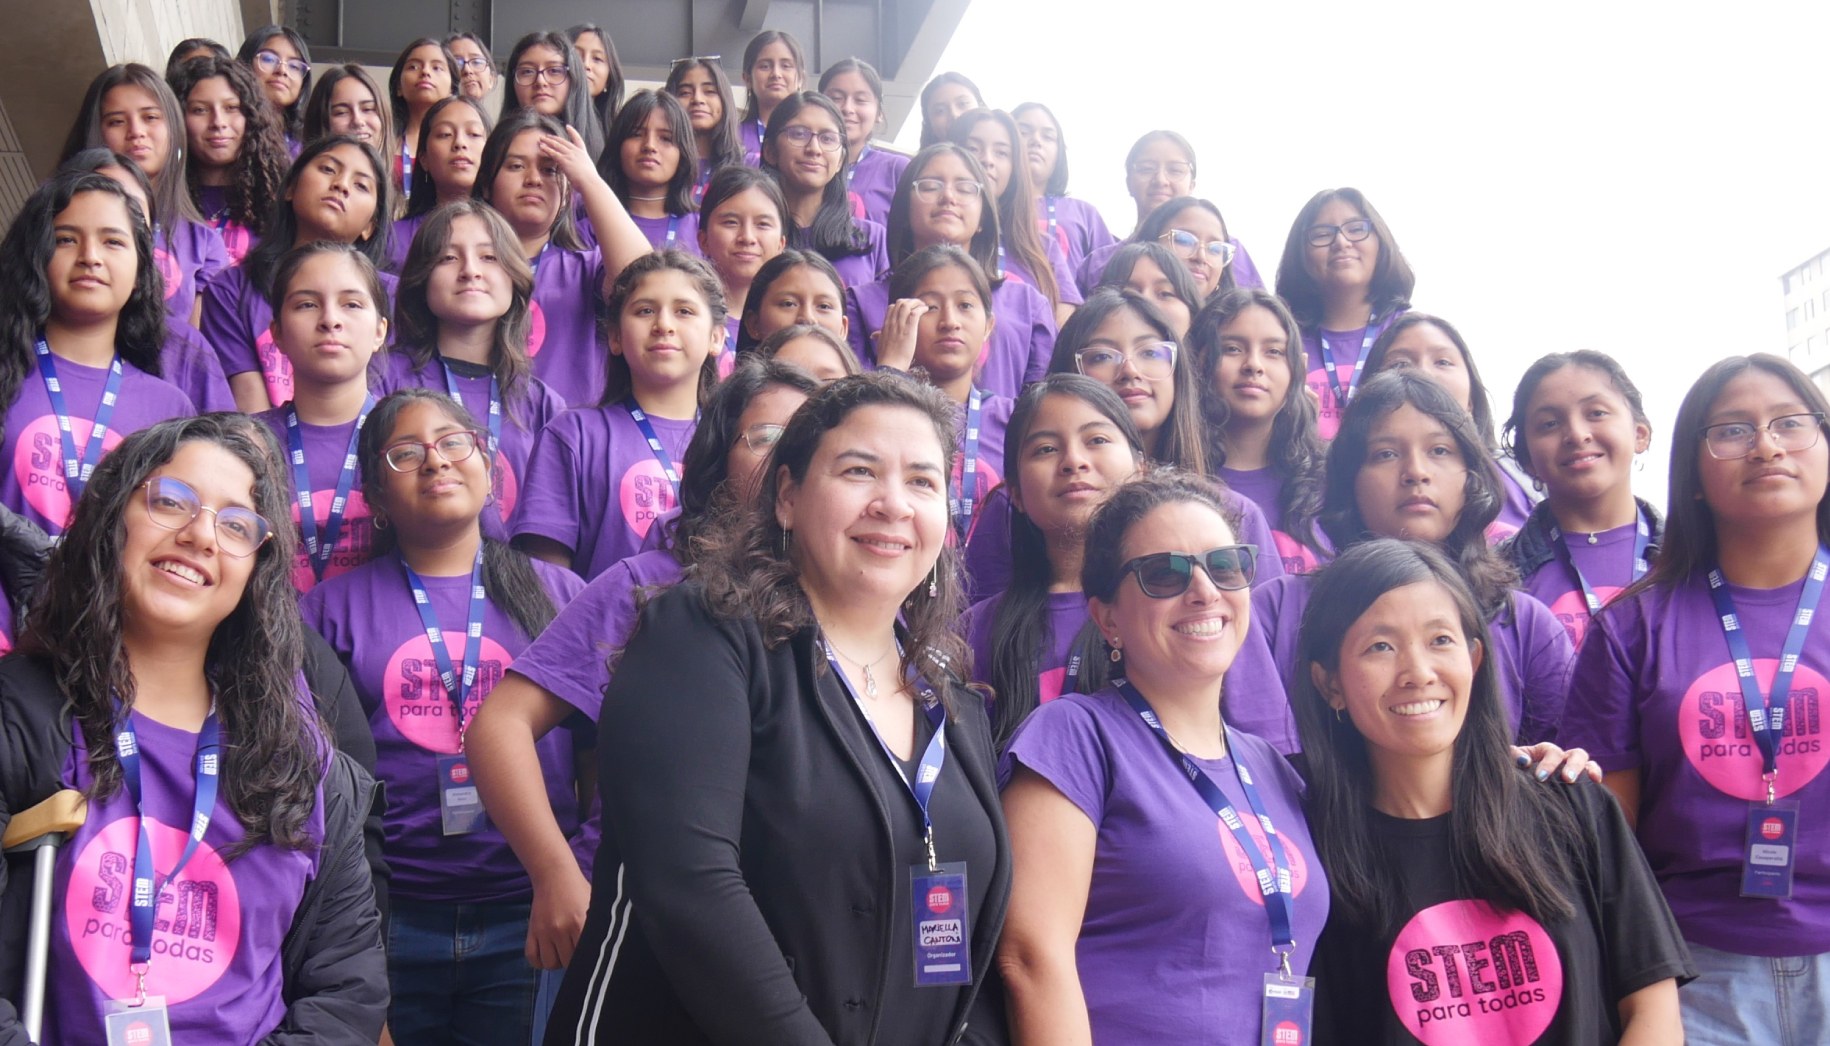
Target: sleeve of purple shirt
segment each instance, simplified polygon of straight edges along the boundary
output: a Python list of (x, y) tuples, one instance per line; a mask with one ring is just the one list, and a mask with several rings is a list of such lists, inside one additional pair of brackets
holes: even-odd
[(196, 222), (191, 224), (194, 247), (199, 264), (195, 279), (199, 287), (211, 280), (229, 267), (230, 263), (225, 245), (220, 232), (206, 223)]
[(975, 513), (966, 542), (964, 558), (968, 599), (974, 602), (986, 599), (1003, 591), (1008, 587), (1011, 575), (1010, 552), (1010, 517), (1012, 511), (1007, 488), (1001, 485), (988, 495), (982, 507)]
[(1053, 239), (1045, 239), (1044, 248), (1052, 269), (1062, 303), (1078, 305), (1084, 302), (1085, 298), (1080, 291), (1074, 274), (1058, 242)]
[(1047, 375), (1057, 333), (1052, 309), (1047, 299), (1032, 287), (1025, 287), (1027, 305), (1026, 314), (1016, 318), (1028, 328), (1027, 342), (1029, 349), (1023, 380), (1025, 385), (1039, 381)]
[(1636, 769), (1644, 762), (1640, 744), (1639, 708), (1643, 694), (1639, 683), (1651, 645), (1644, 604), (1648, 597), (1644, 592), (1638, 598), (1614, 602), (1592, 620), (1576, 653), (1563, 718), (1555, 738), (1562, 747), (1583, 747), (1606, 772)]
[(521, 495), (509, 522), (509, 532), (515, 536), (532, 535), (548, 538), (576, 552), (579, 548), (580, 524), (585, 511), (577, 478), (582, 474), (575, 443), (577, 418), (569, 411), (562, 414), (541, 432), (531, 451), (521, 489)]
[(1236, 239), (1231, 241), (1235, 248), (1235, 256), (1230, 265), (1236, 286), (1242, 288), (1265, 289), (1264, 281), (1243, 244)]
[(1104, 800), (1110, 789), (1112, 772), (1105, 740), (1091, 712), (1070, 696), (1042, 705), (1025, 720), (1008, 747), (1000, 763), (999, 780), (1006, 784), (1013, 778), (1017, 764), (1030, 768), (1057, 789), (1097, 826), (1104, 818)]
[(161, 354), (163, 378), (186, 393), (199, 413), (238, 410), (216, 352), (199, 331), (174, 318), (168, 321), (167, 338)]
[(258, 332), (249, 331), (249, 323), (239, 297), (248, 290), (241, 268), (229, 268), (202, 286), (203, 306), (199, 330), (218, 354), (225, 376), (261, 371), (256, 345)]
[(1519, 740), (1527, 744), (1557, 739), (1567, 703), (1573, 651), (1567, 631), (1546, 606), (1528, 594), (1515, 591), (1512, 595), (1514, 624), (1518, 631), (1520, 663), (1517, 667), (1521, 677)]
[[(638, 592), (649, 584), (636, 577), (631, 566), (640, 556), (619, 561), (590, 583), (563, 608), (543, 633), (519, 655), (511, 669), (596, 721), (611, 674), (608, 661), (623, 647), (636, 621)], [(679, 577), (678, 565), (673, 569), (673, 581)]]

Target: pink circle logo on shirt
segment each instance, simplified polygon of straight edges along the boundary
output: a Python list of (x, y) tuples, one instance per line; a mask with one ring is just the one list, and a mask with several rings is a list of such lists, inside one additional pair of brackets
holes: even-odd
[(162, 247), (154, 247), (154, 261), (161, 274), (164, 288), (164, 299), (169, 300), (176, 295), (183, 283), (183, 272), (176, 259)]
[[(444, 687), (432, 648), (423, 631), (417, 631), (417, 615), (413, 615), (417, 632), (390, 656), (383, 682), (383, 702), (392, 723), (407, 740), (430, 752), (452, 754), (459, 752), (458, 733), (452, 701)], [(475, 681), (465, 703), (464, 723), (469, 723), (484, 698), (500, 680), (513, 659), (501, 645), (486, 635), (482, 639), (482, 652)], [(443, 635), (455, 672), (461, 672), (465, 637), (461, 631)]]
[[(677, 501), (672, 484), (658, 461), (651, 456), (635, 463), (622, 476), (618, 490), (623, 519), (628, 527), (640, 538), (645, 539), (655, 522), (674, 507)], [(676, 461), (673, 466), (677, 475), (683, 467)]]
[(1272, 1040), (1275, 1046), (1302, 1046), (1303, 1040), (1301, 1028), (1293, 1021), (1282, 1021), (1274, 1027)]
[[(169, 1005), (188, 1001), (213, 986), (229, 968), (239, 947), (242, 912), (236, 882), (212, 845), (201, 842), (175, 881), (160, 883), (147, 976), (147, 994), (165, 996)], [(64, 896), (65, 924), (73, 953), (97, 988), (113, 999), (133, 998), (135, 978), (129, 969), (132, 946), (130, 917), (139, 820), (131, 815), (117, 819), (94, 836), (74, 860)], [(175, 864), (189, 837), (185, 832), (149, 818), (149, 828), (156, 879)]]
[(270, 329), (263, 329), (256, 338), (257, 356), (270, 400), (276, 406), (290, 402), (294, 398), (292, 364), (275, 346)]
[(497, 508), (502, 519), (507, 520), (518, 498), (518, 480), (507, 457), (498, 449), (493, 479), (493, 489)]
[(1316, 570), (1320, 566), (1320, 561), (1315, 552), (1285, 532), (1273, 530), (1272, 535), (1278, 554), (1282, 562), (1285, 573), (1292, 574), (1305, 574)]
[[(353, 487), (348, 498), (339, 535), (323, 576), (328, 579), (349, 571), (373, 558), (374, 531), (371, 511), (359, 487)], [(294, 587), (302, 594), (310, 591), (317, 581), (307, 552), (304, 546), (300, 528), (301, 539), (293, 571)], [(313, 513), (320, 542), (324, 537), (335, 493), (333, 489), (312, 491)], [(292, 518), (296, 529), (300, 522), (299, 506), (295, 497), (292, 506)]]
[(252, 237), (247, 227), (232, 221), (228, 221), (218, 226), (230, 264), (239, 266), (252, 246)]
[(1039, 703), (1047, 703), (1058, 698), (1061, 694), (1066, 681), (1066, 668), (1064, 666), (1043, 671), (1038, 674), (1039, 695)]
[(1457, 900), (1436, 905), (1416, 913), (1396, 938), (1388, 960), (1388, 994), (1395, 1013), (1410, 1032), (1428, 1046), (1526, 1046), (1541, 1037), (1560, 1007), (1564, 981), (1561, 959), (1554, 942), (1540, 924), (1523, 912), (1502, 913), (1483, 901)]
[(544, 315), (544, 311), (539, 302), (530, 300), (529, 307), (530, 328), (527, 352), (530, 359), (536, 356), (543, 347), (547, 331), (547, 323)]
[[(1243, 849), (1229, 827), (1222, 821), (1216, 819), (1216, 824), (1229, 865), (1243, 893), (1260, 906), (1265, 902), (1252, 860)], [(1280, 834), (1279, 838), (1289, 863), (1292, 891), (1295, 896), (1300, 897), (1307, 885), (1308, 875), (1306, 860), (1301, 850), (1289, 836)], [(1260, 822), (1246, 809), (1239, 814), (1268, 869), (1273, 867), (1272, 854), (1268, 840)]]
[[(65, 480), (62, 442), (55, 414), (45, 414), (29, 422), (19, 434), (15, 444), (12, 467), (26, 502), (43, 518), (61, 530), (68, 523), (72, 502)], [(93, 419), (72, 415), (70, 419), (72, 440), (79, 459), (84, 455), (93, 429)], [(111, 428), (106, 431), (103, 441), (104, 455), (122, 442), (123, 436)]]
[(1489, 545), (1495, 545), (1518, 533), (1519, 527), (1502, 521), (1496, 520), (1485, 529), (1485, 536)]
[[(1730, 660), (1702, 674), (1690, 685), (1680, 704), (1677, 723), (1681, 745), (1693, 768), (1713, 787), (1728, 795), (1747, 800), (1764, 799), (1763, 759), (1750, 726), (1734, 663)], [(1830, 751), (1824, 744), (1821, 701), (1830, 695), (1830, 681), (1813, 668), (1801, 663), (1795, 670), (1777, 762), (1776, 795), (1786, 796), (1814, 780), (1830, 759)], [(1756, 658), (1753, 662), (1755, 682), (1768, 695), (1779, 664), (1776, 658)]]
[[(1564, 593), (1550, 605), (1550, 610), (1564, 626), (1574, 645), (1579, 647), (1591, 620), (1584, 594), (1579, 590), (1572, 590)], [(1594, 586), (1594, 592), (1604, 607), (1624, 589), (1619, 586)]]
[(861, 195), (856, 192), (848, 190), (847, 196), (851, 209), (854, 218), (862, 220), (868, 217), (866, 205)]

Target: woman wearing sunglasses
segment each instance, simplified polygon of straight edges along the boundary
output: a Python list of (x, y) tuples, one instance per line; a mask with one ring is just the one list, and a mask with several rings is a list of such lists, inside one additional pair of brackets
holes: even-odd
[[(480, 518), (493, 493), (484, 427), (460, 404), (441, 393), (415, 388), (394, 393), (377, 405), (362, 432), (359, 455), (365, 491), (377, 521), (378, 544), (393, 544), (371, 562), (316, 587), (301, 601), (300, 612), (348, 665), (371, 725), (388, 797), (384, 851), (392, 870), (387, 980), (391, 993), (388, 1024), (397, 1043), (483, 1042), (519, 1046), (531, 1040), (536, 974), (523, 958), (531, 890), (528, 874), (477, 799), (465, 752), (465, 730), (485, 696), (520, 652), (583, 586), (578, 577), (524, 555), (482, 533)], [(542, 740), (535, 754), (545, 791), (567, 832), (577, 832), (579, 813), (571, 734), (555, 733)]]
[[(87, 819), (58, 852), (44, 1027), (36, 1042), (61, 1046), (117, 1041), (106, 1026), (124, 1003), (133, 1016), (112, 1023), (168, 1029), (167, 1042), (376, 1042), (386, 1009), (383, 940), (361, 833), (374, 782), (332, 746), (300, 673), (305, 654), (290, 578), (296, 540), (268, 521), (286, 518), (288, 489), (278, 449), (258, 425), (234, 414), (168, 420), (129, 437), (97, 467), (50, 562), (17, 652), (0, 663), (0, 823), (66, 787), (87, 791)], [(24, 1001), (17, 975), (34, 888), (29, 876), (0, 877), (0, 948), (15, 961), (0, 988), (0, 1041), (27, 1042), (15, 1007)], [(163, 880), (136, 905), (130, 881), (137, 866)]]

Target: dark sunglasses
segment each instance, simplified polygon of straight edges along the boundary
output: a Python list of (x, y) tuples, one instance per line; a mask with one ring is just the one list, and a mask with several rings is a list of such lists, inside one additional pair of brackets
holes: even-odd
[(1145, 555), (1127, 562), (1122, 569), (1123, 573), (1135, 573), (1141, 590), (1152, 599), (1167, 599), (1181, 596), (1191, 584), (1195, 567), (1199, 565), (1218, 589), (1233, 591), (1249, 588), (1255, 576), (1257, 545), (1237, 544), (1219, 547), (1197, 554), (1166, 552)]

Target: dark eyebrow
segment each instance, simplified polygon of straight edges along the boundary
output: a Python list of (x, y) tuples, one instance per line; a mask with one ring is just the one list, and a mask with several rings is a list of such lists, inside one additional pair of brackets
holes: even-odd
[[(104, 226), (98, 231), (124, 236), (131, 238), (131, 231), (112, 226)], [(83, 229), (77, 226), (64, 224), (54, 226), (54, 231), (59, 232), (81, 233)]]

